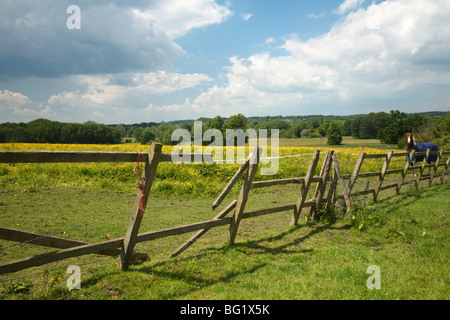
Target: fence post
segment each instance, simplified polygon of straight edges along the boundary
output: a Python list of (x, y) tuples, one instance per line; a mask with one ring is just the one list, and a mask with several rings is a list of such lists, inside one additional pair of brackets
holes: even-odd
[(429, 156), (431, 149), (427, 149), (422, 165), (420, 166), (419, 173), (417, 177), (416, 184), (416, 186), (417, 188), (421, 180), (423, 173), (424, 168), (425, 170), (425, 165), (427, 164)]
[(260, 157), (261, 149), (260, 147), (256, 147), (254, 150), (250, 159), (249, 166), (246, 174), (244, 178), (244, 182), (241, 189), (237, 202), (234, 215), (231, 221), (229, 231), (229, 238), (230, 244), (233, 244), (235, 239), (245, 206), (248, 199), (249, 192), (251, 188), (252, 182), (256, 174)]
[(321, 179), (318, 184), (315, 192), (314, 197), (316, 201), (315, 205), (311, 207), (310, 212), (311, 217), (312, 221), (315, 221), (317, 217), (317, 210), (320, 208), (323, 197), (324, 196), (328, 179), (332, 161), (332, 156), (335, 152), (331, 150), (332, 151), (327, 151), (321, 171), (320, 175)]
[(338, 174), (336, 170), (336, 168), (334, 168), (333, 173), (333, 177), (331, 178), (330, 187), (328, 191), (326, 205), (327, 208), (330, 208), (334, 206), (336, 192), (338, 181)]
[(127, 269), (129, 265), (131, 255), (133, 251), (140, 226), (146, 207), (148, 198), (156, 173), (162, 151), (162, 145), (158, 143), (153, 143), (150, 149), (148, 157), (148, 161), (145, 165), (145, 168), (143, 180), (143, 186), (141, 186), (134, 204), (126, 233), (124, 237), (122, 250), (121, 250), (119, 258), (119, 267), (122, 269)]
[(433, 180), (435, 175), (436, 175), (440, 162), (441, 159), (443, 155), (444, 150), (442, 149), (441, 149), (438, 154), (437, 157), (435, 164), (433, 168), (433, 173), (430, 179), (430, 184), (431, 184)]
[(403, 184), (403, 182), (406, 176), (408, 171), (411, 164), (411, 160), (413, 159), (415, 152), (415, 151), (413, 148), (410, 153), (407, 157), (407, 160), (402, 172), (402, 175), (398, 184), (396, 188), (396, 194), (398, 195)]
[(222, 203), (223, 199), (224, 199), (235, 184), (240, 178), (247, 169), (248, 169), (251, 156), (250, 155), (244, 164), (243, 164), (229, 181), (221, 193), (215, 201), (212, 206), (213, 211), (214, 210)]
[(441, 184), (444, 180), (444, 178), (446, 174), (448, 167), (450, 163), (450, 154), (447, 159), (446, 163), (444, 167), (444, 169), (442, 173), (440, 178), (441, 182)]
[(365, 152), (361, 152), (358, 157), (357, 161), (355, 165), (354, 170), (350, 178), (348, 185), (348, 193), (349, 197), (351, 197), (351, 193), (358, 174), (364, 160), (366, 154)]
[(373, 195), (373, 200), (376, 201), (378, 194), (382, 184), (387, 170), (391, 160), (393, 153), (392, 149), (391, 151), (388, 152), (387, 156), (382, 168), (379, 178), (379, 180), (378, 184), (375, 188)]
[(310, 162), (307, 174), (305, 178), (304, 184), (297, 200), (296, 208), (293, 215), (291, 223), (291, 225), (296, 225), (298, 221), (301, 212), (307, 196), (311, 183), (312, 177), (313, 179), (315, 169), (316, 169), (319, 158), (320, 152), (320, 150), (314, 150), (314, 152)]
[(333, 154), (333, 160), (335, 168), (335, 173), (338, 179), (339, 179), (343, 194), (346, 205), (349, 212), (352, 212), (353, 209), (351, 203), (348, 192), (341, 174), (339, 164), (337, 159), (336, 154)]

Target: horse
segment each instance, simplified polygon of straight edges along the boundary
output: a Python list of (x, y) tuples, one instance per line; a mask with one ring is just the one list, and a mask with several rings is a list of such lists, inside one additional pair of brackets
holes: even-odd
[[(428, 148), (429, 149), (434, 152), (439, 151), (440, 147), (430, 142), (418, 143), (417, 144), (412, 133), (410, 132), (409, 132), (406, 134), (407, 138), (407, 152), (411, 152), (414, 148), (415, 152), (426, 152)], [(414, 156), (411, 160), (412, 166), (413, 164), (414, 167), (415, 163), (423, 162), (423, 161), (425, 157), (424, 155), (417, 155), (419, 156)], [(437, 155), (429, 155), (428, 159), (428, 164), (432, 164), (431, 163), (436, 161), (437, 159)], [(413, 176), (416, 176), (415, 171), (413, 168), (412, 172)], [(430, 168), (428, 168), (428, 173), (430, 173)], [(408, 155), (405, 160), (408, 161)]]

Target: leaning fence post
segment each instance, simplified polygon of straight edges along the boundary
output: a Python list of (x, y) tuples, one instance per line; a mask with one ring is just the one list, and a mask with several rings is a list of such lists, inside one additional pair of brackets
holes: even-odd
[(348, 194), (350, 198), (351, 196), (351, 192), (352, 190), (358, 174), (364, 160), (366, 154), (365, 152), (361, 152), (358, 157), (357, 161), (355, 165), (354, 170), (350, 178), (348, 185)]
[(249, 166), (246, 174), (244, 180), (237, 202), (234, 215), (232, 220), (230, 224), (229, 232), (229, 236), (230, 244), (233, 244), (236, 236), (237, 232), (248, 197), (250, 189), (258, 168), (259, 159), (262, 148), (258, 147), (254, 149), (254, 150), (250, 159)]
[(314, 197), (316, 201), (316, 202), (315, 206), (311, 206), (310, 213), (312, 221), (315, 221), (317, 217), (317, 210), (320, 208), (323, 197), (324, 196), (328, 179), (332, 161), (332, 156), (335, 152), (331, 150), (332, 151), (327, 151), (322, 168), (320, 176), (321, 179), (318, 184), (316, 190)]
[(304, 184), (302, 188), (296, 204), (296, 208), (293, 215), (291, 223), (292, 225), (296, 225), (298, 221), (300, 215), (307, 196), (315, 170), (317, 166), (318, 160), (319, 160), (320, 150), (314, 150), (314, 152), (310, 162), (307, 174), (304, 181)]
[(212, 206), (213, 210), (217, 208), (222, 202), (232, 188), (235, 184), (249, 167), (249, 162), (251, 157), (250, 155), (244, 164), (243, 164), (229, 181), (221, 193), (215, 201)]
[(352, 206), (348, 192), (341, 174), (339, 164), (337, 159), (336, 154), (333, 154), (333, 160), (335, 167), (335, 173), (340, 182), (341, 187), (346, 205), (350, 213), (352, 213)]
[(415, 151), (413, 148), (407, 157), (406, 161), (407, 160), (402, 172), (402, 175), (396, 189), (396, 193), (399, 194), (404, 180), (411, 165), (411, 160), (413, 159), (415, 152)]
[(149, 152), (148, 161), (145, 166), (143, 181), (143, 186), (141, 186), (134, 204), (126, 233), (124, 237), (122, 250), (121, 250), (119, 258), (119, 267), (123, 269), (127, 269), (129, 265), (132, 252), (136, 243), (136, 239), (144, 213), (146, 208), (147, 202), (152, 185), (153, 182), (156, 175), (157, 167), (159, 163), (162, 151), (162, 145), (157, 143), (153, 143)]
[(424, 170), (426, 165), (428, 161), (429, 156), (431, 149), (427, 149), (427, 151), (426, 151), (422, 165), (420, 166), (419, 173), (417, 177), (416, 183), (416, 187), (418, 186), (421, 180), (423, 174), (423, 170)]
[(384, 163), (379, 177), (379, 181), (377, 186), (375, 188), (373, 195), (373, 200), (376, 201), (377, 197), (384, 179), (385, 175), (391, 160), (393, 153), (392, 149), (391, 151), (388, 152), (386, 159)]

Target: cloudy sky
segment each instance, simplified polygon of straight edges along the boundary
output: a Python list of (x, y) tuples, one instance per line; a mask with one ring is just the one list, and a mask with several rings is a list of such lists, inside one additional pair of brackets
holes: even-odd
[[(450, 111), (450, 0), (400, 0), (382, 1), (360, 0), (316, 0), (312, 1), (284, 0), (121, 0), (0, 0), (0, 122), (26, 122), (39, 118), (68, 122), (131, 123), (165, 121), (220, 116), (226, 117), (239, 113), (249, 116), (322, 114), (327, 115), (345, 115), (398, 109), (405, 112)], [(78, 6), (80, 13), (67, 9), (72, 5)]]

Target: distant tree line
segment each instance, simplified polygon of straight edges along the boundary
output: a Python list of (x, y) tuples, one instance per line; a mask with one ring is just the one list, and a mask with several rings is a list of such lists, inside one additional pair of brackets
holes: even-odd
[(115, 128), (91, 121), (86, 122), (82, 124), (78, 123), (65, 123), (43, 119), (39, 119), (26, 123), (6, 123), (0, 124), (0, 142), (46, 143), (56, 143), (95, 144), (116, 144), (121, 142), (121, 137), (119, 131)]
[[(285, 117), (281, 116), (273, 117), (246, 117), (241, 114), (234, 115), (228, 118), (219, 116), (212, 118), (200, 118), (196, 120), (202, 122), (203, 134), (206, 130), (214, 128), (221, 131), (225, 142), (226, 134), (226, 129), (266, 129), (270, 136), (270, 129), (278, 129), (280, 138), (327, 138), (327, 143), (331, 145), (339, 145), (342, 141), (342, 136), (351, 136), (357, 139), (377, 139), (385, 144), (396, 145), (403, 149), (405, 145), (405, 132), (414, 132), (421, 140), (436, 141), (444, 145), (450, 141), (448, 126), (450, 119), (450, 113), (440, 112), (432, 112), (416, 114), (407, 114), (393, 109), (390, 113), (382, 112), (350, 116), (325, 116)], [(191, 137), (194, 138), (193, 129), (194, 120), (158, 124), (156, 123), (142, 123), (138, 125), (120, 125), (116, 126), (123, 136), (134, 137), (137, 142), (146, 143), (155, 140), (167, 145), (179, 143), (171, 140), (171, 135), (174, 130), (179, 128), (186, 129), (191, 132)]]
[[(414, 133), (418, 141), (430, 141), (444, 145), (450, 144), (450, 113), (440, 112), (432, 112), (416, 114), (407, 114), (393, 109), (390, 113), (382, 112), (348, 116), (322, 116), (318, 115), (302, 116), (249, 117), (239, 114), (226, 118), (219, 116), (212, 118), (200, 118), (195, 121), (202, 121), (202, 133), (209, 129), (217, 129), (221, 131), (226, 144), (226, 129), (255, 129), (258, 133), (258, 129), (266, 129), (270, 138), (270, 129), (279, 129), (279, 138), (327, 138), (327, 143), (331, 145), (339, 145), (342, 141), (342, 136), (351, 136), (357, 139), (379, 139), (383, 144), (397, 145), (403, 149), (405, 145), (405, 134), (409, 131)], [(64, 123), (42, 119), (38, 119), (27, 123), (6, 123), (0, 124), (0, 142), (36, 142), (59, 143), (101, 144), (114, 144), (123, 142), (138, 142), (146, 145), (155, 140), (166, 145), (175, 145), (180, 141), (172, 141), (172, 134), (175, 129), (187, 129), (194, 139), (194, 120), (188, 120), (167, 122), (144, 122), (137, 124), (130, 124), (104, 125), (89, 121), (82, 124), (76, 123)], [(203, 144), (212, 143), (207, 141)]]

